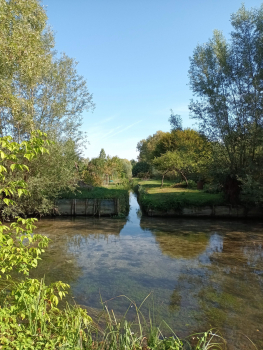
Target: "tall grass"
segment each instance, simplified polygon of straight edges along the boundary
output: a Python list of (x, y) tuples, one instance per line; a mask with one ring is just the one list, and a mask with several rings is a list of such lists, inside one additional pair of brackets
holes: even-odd
[[(67, 304), (64, 308), (51, 307), (48, 301), (45, 287), (42, 281), (38, 289), (34, 290), (29, 297), (27, 293), (16, 293), (19, 297), (12, 302), (8, 296), (0, 309), (0, 349), (29, 349), (40, 350), (44, 349), (83, 350), (151, 350), (206, 350), (210, 349), (217, 350), (226, 349), (226, 344), (223, 338), (217, 333), (211, 330), (207, 332), (193, 335), (185, 339), (179, 339), (169, 326), (163, 321), (159, 326), (155, 325), (151, 316), (146, 320), (141, 311), (142, 303), (139, 307), (129, 297), (130, 305), (122, 318), (117, 318), (113, 310), (109, 310), (106, 303), (103, 303), (103, 309), (101, 315), (96, 320), (92, 320), (87, 314), (86, 310), (74, 305)], [(134, 307), (136, 313), (133, 321), (128, 323), (127, 316), (130, 307)], [(166, 337), (162, 331), (162, 327), (169, 328), (170, 336)]]

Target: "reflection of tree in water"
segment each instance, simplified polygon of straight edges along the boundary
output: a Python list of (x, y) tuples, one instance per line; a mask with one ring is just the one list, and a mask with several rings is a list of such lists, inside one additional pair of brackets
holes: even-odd
[[(176, 318), (183, 319), (185, 312), (193, 331), (215, 327), (228, 339), (228, 350), (245, 349), (253, 349), (252, 345), (245, 336), (249, 337), (259, 348), (263, 348), (263, 232), (261, 223), (245, 224), (241, 222), (193, 220), (165, 220), (153, 218), (142, 218), (141, 227), (145, 230), (150, 230), (154, 234), (163, 254), (173, 258), (181, 258), (190, 259), (182, 269), (174, 290), (170, 296), (169, 303), (169, 310), (175, 314)], [(221, 246), (219, 250), (212, 249), (214, 236), (220, 237)]]
[(163, 254), (167, 255), (172, 258), (184, 258), (189, 259), (197, 257), (205, 251), (209, 242), (209, 235), (199, 230), (191, 225), (179, 225), (172, 219), (169, 226), (169, 220), (162, 220), (147, 218), (142, 218), (140, 225), (142, 229), (149, 230), (154, 234), (157, 241)]
[(189, 259), (197, 257), (204, 252), (207, 246), (209, 241), (209, 237), (203, 233), (191, 235), (185, 234), (177, 235), (179, 234), (168, 234), (164, 235), (159, 232), (155, 233), (156, 239), (160, 247), (163, 254), (167, 255), (172, 258), (184, 258)]
[(175, 288), (170, 297), (169, 307), (170, 311), (176, 311), (180, 309), (182, 297), (180, 293), (181, 292), (176, 289)]

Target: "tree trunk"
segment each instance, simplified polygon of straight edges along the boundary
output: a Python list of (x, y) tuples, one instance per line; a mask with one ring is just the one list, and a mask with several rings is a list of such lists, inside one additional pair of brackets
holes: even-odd
[(165, 174), (163, 174), (162, 178), (161, 189), (163, 187), (163, 183)]
[(183, 173), (182, 171), (181, 174), (185, 181), (188, 188), (188, 181), (186, 177)]

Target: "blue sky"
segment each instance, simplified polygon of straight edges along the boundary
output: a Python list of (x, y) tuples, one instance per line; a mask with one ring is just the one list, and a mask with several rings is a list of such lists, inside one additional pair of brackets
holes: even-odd
[[(106, 153), (112, 156), (117, 155), (122, 158), (132, 159), (137, 157), (136, 146), (139, 141), (159, 130), (170, 131), (169, 119), (171, 109), (183, 117), (183, 127), (194, 127), (194, 121), (189, 118), (188, 105), (192, 95), (188, 85), (189, 58), (197, 44), (206, 42), (212, 35), (214, 29), (220, 29), (227, 37), (231, 31), (230, 14), (236, 12), (241, 5), (241, 1), (233, 0), (69, 0), (43, 0), (49, 19), (49, 23), (55, 33), (57, 52), (64, 52), (78, 61), (78, 72), (85, 77), (90, 91), (93, 95), (96, 108), (94, 112), (83, 112), (83, 130), (87, 132), (89, 144), (83, 155), (90, 158), (98, 156), (101, 148), (105, 149)], [(255, 0), (243, 1), (246, 7), (259, 7), (263, 1)]]

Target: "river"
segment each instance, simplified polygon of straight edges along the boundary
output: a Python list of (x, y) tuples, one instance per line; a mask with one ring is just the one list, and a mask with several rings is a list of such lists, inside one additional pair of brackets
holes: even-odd
[[(74, 297), (75, 301), (95, 315), (97, 310), (101, 310), (101, 301), (107, 301), (108, 307), (113, 309), (118, 317), (124, 314), (130, 303), (127, 297), (133, 300), (138, 305), (148, 296), (142, 307), (142, 311), (147, 319), (149, 310), (157, 325), (164, 319), (179, 337), (183, 337), (196, 332), (201, 332), (214, 328), (220, 331), (227, 341), (229, 350), (253, 349), (251, 339), (259, 349), (263, 349), (263, 226), (261, 222), (193, 219), (150, 218), (141, 216), (141, 212), (135, 195), (131, 193), (129, 218), (125, 219), (79, 217), (45, 219), (39, 222), (37, 232), (46, 235), (52, 240), (37, 268), (31, 272), (31, 277), (44, 277), (47, 283), (60, 280), (71, 285), (70, 297)], [(134, 317), (131, 309), (126, 317)], [(169, 333), (169, 329), (164, 326), (164, 333)]]

